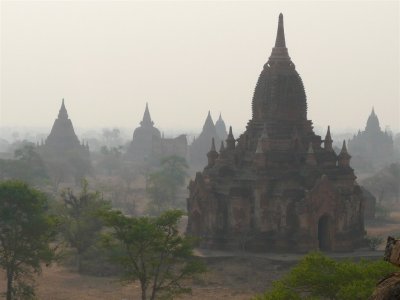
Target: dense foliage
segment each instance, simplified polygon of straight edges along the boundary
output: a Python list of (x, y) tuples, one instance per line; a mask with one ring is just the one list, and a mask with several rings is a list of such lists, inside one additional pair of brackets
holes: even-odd
[(105, 223), (112, 228), (112, 232), (105, 237), (105, 245), (109, 248), (114, 248), (122, 250), (117, 255), (112, 258), (114, 262), (122, 267), (124, 272), (123, 279), (128, 282), (139, 280), (142, 293), (142, 300), (150, 299), (152, 300), (158, 297), (172, 298), (175, 295), (190, 292), (190, 288), (182, 286), (184, 280), (191, 277), (195, 274), (205, 270), (204, 265), (193, 256), (193, 250), (194, 244), (192, 239), (180, 235), (178, 231), (178, 223), (183, 214), (181, 211), (175, 210), (165, 212), (158, 217), (128, 217), (117, 211), (112, 211), (104, 214)]
[(6, 271), (7, 283), (6, 300), (21, 298), (27, 298), (33, 296), (34, 291), (30, 281), (32, 281), (32, 274), (41, 272), (41, 262), (50, 263), (54, 258), (54, 250), (48, 245), (54, 239), (56, 234), (57, 222), (56, 218), (48, 214), (48, 204), (45, 195), (37, 190), (30, 187), (25, 183), (18, 181), (5, 181), (0, 183), (0, 267)]
[(151, 199), (148, 211), (152, 214), (157, 215), (168, 209), (178, 208), (182, 208), (181, 204), (177, 202), (177, 194), (179, 189), (184, 185), (187, 174), (186, 169), (187, 171), (188, 166), (184, 158), (177, 156), (171, 156), (161, 160), (161, 167), (159, 171), (150, 174), (147, 181), (147, 191)]
[(99, 233), (103, 227), (103, 221), (101, 217), (102, 212), (110, 210), (112, 205), (107, 201), (103, 200), (99, 192), (93, 192), (89, 191), (87, 180), (83, 180), (80, 193), (76, 196), (71, 189), (64, 190), (61, 195), (63, 200), (63, 205), (61, 209), (61, 217), (62, 223), (61, 232), (68, 245), (76, 250), (76, 254), (78, 271), (81, 272), (82, 263), (81, 262), (82, 255), (91, 247), (95, 245), (99, 237)]
[(360, 262), (346, 261), (336, 261), (318, 252), (309, 254), (300, 261), (285, 277), (278, 281), (274, 282), (272, 289), (264, 294), (254, 298), (254, 300), (289, 300), (312, 299), (334, 299), (347, 300), (368, 299), (371, 295), (378, 281), (392, 272), (396, 271), (395, 267), (384, 261), (373, 261), (361, 260)]
[(35, 184), (40, 183), (48, 179), (48, 177), (45, 165), (40, 156), (36, 151), (33, 144), (26, 144), (14, 151), (14, 159), (0, 159), (0, 179), (13, 179), (22, 180), (31, 184)]

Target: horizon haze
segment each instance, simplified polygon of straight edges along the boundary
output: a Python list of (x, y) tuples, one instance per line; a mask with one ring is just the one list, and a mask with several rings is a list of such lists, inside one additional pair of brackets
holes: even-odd
[(274, 46), (279, 12), (283, 13), (285, 26), (286, 44), (291, 58), (304, 82), (308, 105), (308, 119), (324, 130), (330, 125), (333, 132), (363, 130), (373, 106), (378, 116), (383, 130), (388, 127), (395, 132), (399, 132), (399, 5), (398, 1), (366, 2), (224, 2), (167, 2), (107, 1), (23, 2), (1, 1), (1, 76), (0, 127), (41, 127), (50, 129), (57, 115), (63, 98), (75, 128), (92, 128), (119, 127), (133, 129), (139, 125), (147, 101), (156, 127), (163, 131), (200, 131), (209, 110), (215, 123), (220, 111), (227, 126), (232, 125), (236, 134), (241, 134), (251, 116), (251, 100), (258, 77)]

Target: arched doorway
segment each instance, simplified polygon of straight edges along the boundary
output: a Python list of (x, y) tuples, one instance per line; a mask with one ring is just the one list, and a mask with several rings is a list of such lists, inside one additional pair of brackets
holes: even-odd
[(331, 249), (331, 219), (329, 215), (325, 214), (326, 215), (321, 216), (318, 222), (318, 237), (319, 249), (322, 251), (330, 251)]

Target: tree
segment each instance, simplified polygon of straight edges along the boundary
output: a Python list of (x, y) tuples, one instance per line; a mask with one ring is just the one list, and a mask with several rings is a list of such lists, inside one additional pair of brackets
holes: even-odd
[(121, 144), (122, 140), (120, 136), (120, 130), (117, 128), (115, 128), (111, 130), (109, 129), (103, 129), (103, 130), (102, 134), (107, 147), (115, 147)]
[(109, 177), (113, 174), (113, 171), (116, 171), (120, 169), (122, 165), (122, 159), (121, 161), (122, 154), (121, 149), (122, 151), (122, 146), (109, 148), (106, 146), (102, 146), (100, 150), (101, 155), (101, 159), (99, 162), (99, 167), (103, 168), (106, 172)]
[(395, 271), (395, 267), (384, 261), (371, 261), (361, 260), (360, 262), (344, 261), (336, 261), (318, 252), (307, 255), (282, 279), (273, 283), (272, 289), (263, 295), (257, 296), (253, 300), (289, 300), (312, 299), (338, 299), (343, 300), (368, 299), (371, 295), (378, 281), (390, 273)]
[(15, 179), (22, 180), (29, 183), (33, 184), (48, 179), (48, 178), (45, 166), (40, 156), (35, 150), (33, 143), (28, 143), (23, 145), (19, 148), (15, 150), (14, 155), (14, 159), (0, 159), (0, 178), (7, 179)]
[(77, 255), (77, 263), (78, 271), (82, 272), (82, 265), (81, 260), (82, 256), (90, 247), (94, 245), (104, 224), (101, 217), (101, 212), (111, 209), (110, 203), (102, 199), (99, 192), (90, 192), (88, 188), (88, 184), (86, 180), (82, 180), (82, 184), (81, 191), (77, 197), (72, 190), (68, 189), (62, 192), (63, 206), (61, 214), (62, 226), (62, 234), (67, 243), (73, 248), (76, 249)]
[(50, 263), (55, 257), (54, 250), (48, 245), (55, 238), (57, 225), (57, 218), (48, 214), (48, 203), (44, 194), (22, 182), (21, 181), (5, 181), (0, 183), (0, 266), (5, 270), (7, 278), (6, 300), (16, 299), (19, 295), (32, 296), (34, 293), (33, 287), (25, 280), (33, 274), (41, 272), (41, 263)]
[(104, 217), (106, 224), (113, 229), (112, 233), (105, 237), (105, 245), (109, 248), (117, 248), (121, 249), (120, 254), (112, 259), (123, 268), (124, 274), (123, 279), (128, 282), (139, 280), (142, 293), (142, 300), (150, 299), (153, 300), (160, 296), (167, 298), (171, 298), (175, 295), (191, 292), (190, 288), (182, 286), (184, 280), (193, 276), (197, 273), (205, 271), (204, 265), (198, 260), (193, 255), (194, 240), (190, 238), (179, 235), (177, 227), (179, 221), (183, 214), (180, 210), (173, 210), (165, 212), (158, 217), (143, 217), (135, 218), (124, 216), (121, 212), (115, 211), (108, 212)]
[(151, 198), (149, 205), (149, 212), (156, 215), (160, 214), (161, 212), (165, 210), (179, 207), (179, 203), (176, 202), (178, 189), (184, 185), (187, 175), (186, 170), (188, 166), (184, 158), (177, 156), (170, 156), (161, 160), (161, 168), (160, 170), (149, 175), (147, 182), (147, 191)]

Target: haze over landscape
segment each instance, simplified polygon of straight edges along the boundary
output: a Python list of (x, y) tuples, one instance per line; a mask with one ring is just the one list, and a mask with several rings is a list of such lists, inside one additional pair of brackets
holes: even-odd
[(100, 299), (283, 300), (295, 299), (386, 300), (400, 299), (400, 192), (399, 1), (74, 1), (0, 1), (0, 297), (7, 299), (96, 300)]
[(276, 16), (282, 11), (285, 16), (285, 29), (289, 53), (304, 81), (308, 102), (308, 118), (324, 130), (329, 123), (334, 132), (362, 130), (373, 105), (381, 121), (382, 128), (388, 127), (396, 133), (399, 129), (399, 5), (397, 1), (349, 2), (193, 2), (85, 1), (25, 2), (1, 1), (1, 102), (0, 126), (40, 127), (49, 129), (59, 108), (61, 98), (65, 98), (70, 115), (76, 128), (124, 127), (133, 130), (142, 118), (145, 103), (149, 102), (150, 110), (157, 127), (167, 131), (199, 131), (209, 109), (215, 121), (221, 111), (226, 122), (238, 133), (242, 132), (251, 116), (250, 107), (254, 86), (262, 66), (268, 59), (276, 32)]

